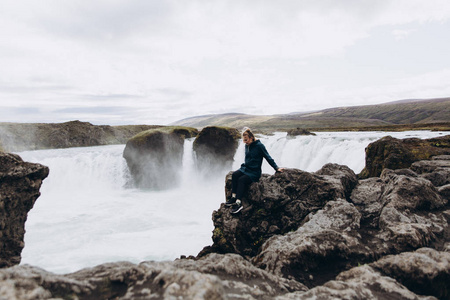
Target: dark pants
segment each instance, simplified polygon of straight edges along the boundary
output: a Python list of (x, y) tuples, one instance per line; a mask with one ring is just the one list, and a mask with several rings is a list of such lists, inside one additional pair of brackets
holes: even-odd
[(245, 174), (238, 170), (232, 173), (232, 193), (236, 193), (236, 199), (242, 200), (242, 198), (247, 190), (247, 189), (252, 182), (252, 181), (249, 176)]

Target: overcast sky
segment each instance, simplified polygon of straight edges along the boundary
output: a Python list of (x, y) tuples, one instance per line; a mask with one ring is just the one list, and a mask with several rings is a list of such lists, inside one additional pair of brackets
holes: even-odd
[(274, 114), (316, 110), (332, 107), (373, 104), (405, 99), (449, 97), (450, 93), (450, 1), (446, 0), (310, 0), (122, 0), (73, 1), (47, 0), (36, 1), (0, 0), (0, 122), (63, 122), (73, 120), (87, 121), (96, 124), (167, 124), (180, 119), (197, 115), (234, 112), (253, 114)]

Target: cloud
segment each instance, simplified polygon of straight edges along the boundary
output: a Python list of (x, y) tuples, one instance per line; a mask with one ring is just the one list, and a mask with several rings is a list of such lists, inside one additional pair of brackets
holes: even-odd
[[(259, 114), (282, 113), (328, 107), (341, 103), (359, 104), (370, 101), (390, 101), (389, 97), (413, 97), (412, 91), (431, 97), (442, 94), (438, 87), (416, 81), (417, 88), (409, 87), (401, 78), (419, 78), (423, 73), (432, 74), (444, 92), (446, 85), (437, 76), (446, 77), (449, 66), (443, 58), (439, 68), (438, 63), (448, 47), (445, 40), (450, 16), (450, 6), (447, 1), (437, 0), (355, 1), (312, 1), (282, 0), (278, 1), (184, 0), (143, 1), (137, 0), (61, 1), (57, 0), (29, 1), (4, 0), (0, 5), (0, 98), (14, 102), (7, 107), (40, 107), (42, 119), (82, 117), (95, 118), (101, 122), (151, 122), (166, 123), (195, 114), (234, 111)], [(435, 52), (442, 51), (438, 56), (430, 48), (416, 47), (415, 43), (431, 25), (441, 28), (437, 34), (427, 34), (427, 43), (432, 44)], [(389, 53), (400, 53), (402, 59), (391, 57)]]

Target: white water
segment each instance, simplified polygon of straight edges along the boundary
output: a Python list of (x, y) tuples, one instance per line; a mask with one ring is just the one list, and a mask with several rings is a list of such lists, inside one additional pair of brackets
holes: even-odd
[[(22, 264), (30, 264), (57, 273), (66, 273), (107, 262), (127, 260), (136, 263), (147, 260), (172, 260), (182, 255), (195, 255), (205, 246), (213, 244), (211, 238), (213, 227), (211, 216), (224, 200), (224, 180), (227, 170), (213, 178), (197, 174), (192, 155), (192, 139), (185, 142), (181, 187), (166, 191), (153, 191), (128, 188), (129, 175), (125, 161), (122, 157), (124, 145), (32, 151), (18, 153), (24, 160), (44, 164), (50, 168), (50, 174), (41, 187), (41, 195), (30, 212), (26, 224), (25, 247), (22, 253)], [(317, 136), (300, 136), (289, 140), (284, 132), (260, 138), (279, 166), (310, 171), (316, 171), (329, 162), (347, 165), (357, 173), (363, 169), (365, 157), (364, 149), (370, 143), (388, 134), (398, 138), (413, 137), (428, 138), (446, 134), (441, 132), (415, 131), (402, 133), (368, 132), (317, 133)], [(242, 143), (237, 151), (232, 169), (237, 169), (244, 160), (244, 148)], [(263, 172), (273, 174), (273, 169), (264, 161)]]

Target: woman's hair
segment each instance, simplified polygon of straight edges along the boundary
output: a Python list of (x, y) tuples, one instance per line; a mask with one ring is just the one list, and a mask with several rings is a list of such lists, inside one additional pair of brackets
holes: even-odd
[(254, 135), (250, 129), (251, 128), (245, 127), (243, 132), (242, 135), (246, 135), (251, 139), (256, 140), (255, 136)]

